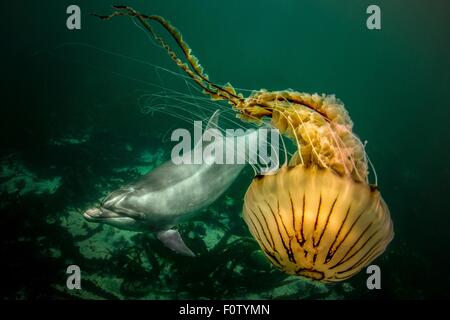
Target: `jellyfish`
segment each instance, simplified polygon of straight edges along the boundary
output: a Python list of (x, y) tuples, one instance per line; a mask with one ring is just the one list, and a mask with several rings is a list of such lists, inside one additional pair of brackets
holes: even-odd
[[(276, 268), (286, 273), (324, 282), (337, 282), (351, 278), (384, 252), (394, 235), (389, 209), (378, 190), (376, 172), (374, 185), (369, 182), (369, 160), (365, 151), (365, 146), (353, 132), (353, 123), (343, 103), (333, 95), (303, 93), (290, 90), (272, 92), (265, 90), (254, 91), (246, 98), (229, 84), (222, 86), (212, 82), (177, 29), (161, 16), (141, 14), (129, 6), (115, 6), (116, 11), (107, 16), (97, 16), (106, 21), (116, 16), (128, 16), (136, 19), (177, 65), (182, 70), (213, 100), (223, 100), (229, 103), (239, 118), (246, 122), (259, 124), (268, 118), (271, 125), (294, 142), (297, 151), (273, 174), (255, 176), (244, 196), (242, 216), (252, 235), (266, 256)], [(161, 25), (174, 40), (184, 56), (183, 61), (161, 36), (154, 31), (151, 22)]]

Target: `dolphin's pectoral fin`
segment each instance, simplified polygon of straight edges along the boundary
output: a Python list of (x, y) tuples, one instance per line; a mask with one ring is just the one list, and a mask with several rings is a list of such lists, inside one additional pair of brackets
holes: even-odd
[(157, 238), (167, 247), (179, 254), (185, 255), (188, 256), (195, 257), (195, 255), (186, 245), (183, 241), (181, 237), (181, 236), (177, 230), (170, 229), (168, 230), (161, 231), (157, 233)]

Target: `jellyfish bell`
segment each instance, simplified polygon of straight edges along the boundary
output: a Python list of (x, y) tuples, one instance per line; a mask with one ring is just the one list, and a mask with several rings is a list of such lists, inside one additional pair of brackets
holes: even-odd
[(294, 167), (284, 167), (276, 175), (264, 176), (254, 179), (247, 191), (244, 202), (243, 217), (251, 233), (271, 262), (279, 269), (289, 274), (294, 274), (329, 282), (344, 280), (356, 274), (383, 252), (393, 236), (393, 228), (388, 208), (377, 189), (366, 184), (357, 182), (347, 176), (341, 176), (331, 170), (312, 166), (308, 167), (299, 165)]
[[(281, 271), (324, 282), (335, 282), (345, 280), (356, 274), (382, 253), (393, 238), (393, 225), (388, 208), (376, 186), (369, 183), (369, 162), (363, 144), (353, 132), (353, 123), (342, 102), (331, 95), (308, 94), (291, 90), (270, 92), (266, 90), (255, 91), (245, 98), (230, 85), (221, 86), (211, 82), (191, 50), (178, 31), (162, 17), (144, 15), (129, 7), (119, 6), (110, 16), (98, 16), (106, 21), (116, 16), (133, 16), (167, 52), (170, 58), (212, 99), (227, 101), (243, 121), (260, 124), (268, 117), (271, 121), (271, 125), (296, 144), (296, 151), (287, 163), (274, 173), (255, 177), (244, 196), (243, 218), (260, 247), (270, 261)], [(156, 34), (150, 22), (160, 24), (172, 37), (181, 49), (186, 62), (181, 60), (162, 37)]]

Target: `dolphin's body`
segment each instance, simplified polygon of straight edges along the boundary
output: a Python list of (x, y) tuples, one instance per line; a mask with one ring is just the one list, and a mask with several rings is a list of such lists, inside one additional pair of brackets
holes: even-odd
[[(170, 229), (178, 224), (187, 220), (211, 204), (226, 191), (245, 166), (245, 164), (217, 164), (213, 158), (201, 164), (175, 164), (170, 160), (136, 181), (109, 194), (105, 199), (100, 207), (87, 210), (83, 215), (88, 220), (112, 225), (122, 229), (137, 231), (145, 231), (156, 232), (158, 238), (168, 247), (178, 253), (190, 256), (194, 256), (193, 252), (185, 245), (177, 230)], [(256, 143), (258, 131), (254, 131), (243, 136), (249, 144)], [(217, 126), (218, 112), (215, 112), (208, 124), (209, 128)], [(182, 156), (189, 158), (199, 145), (198, 143), (191, 151)], [(224, 137), (223, 140), (235, 138), (232, 137)], [(215, 139), (211, 143), (217, 143)]]

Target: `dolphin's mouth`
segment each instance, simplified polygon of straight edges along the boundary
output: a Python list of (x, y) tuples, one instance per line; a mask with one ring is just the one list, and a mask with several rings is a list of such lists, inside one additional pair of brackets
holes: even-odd
[(83, 214), (84, 218), (85, 218), (89, 221), (99, 221), (103, 220), (121, 218), (122, 216), (112, 211), (101, 208), (93, 208), (86, 210)]

